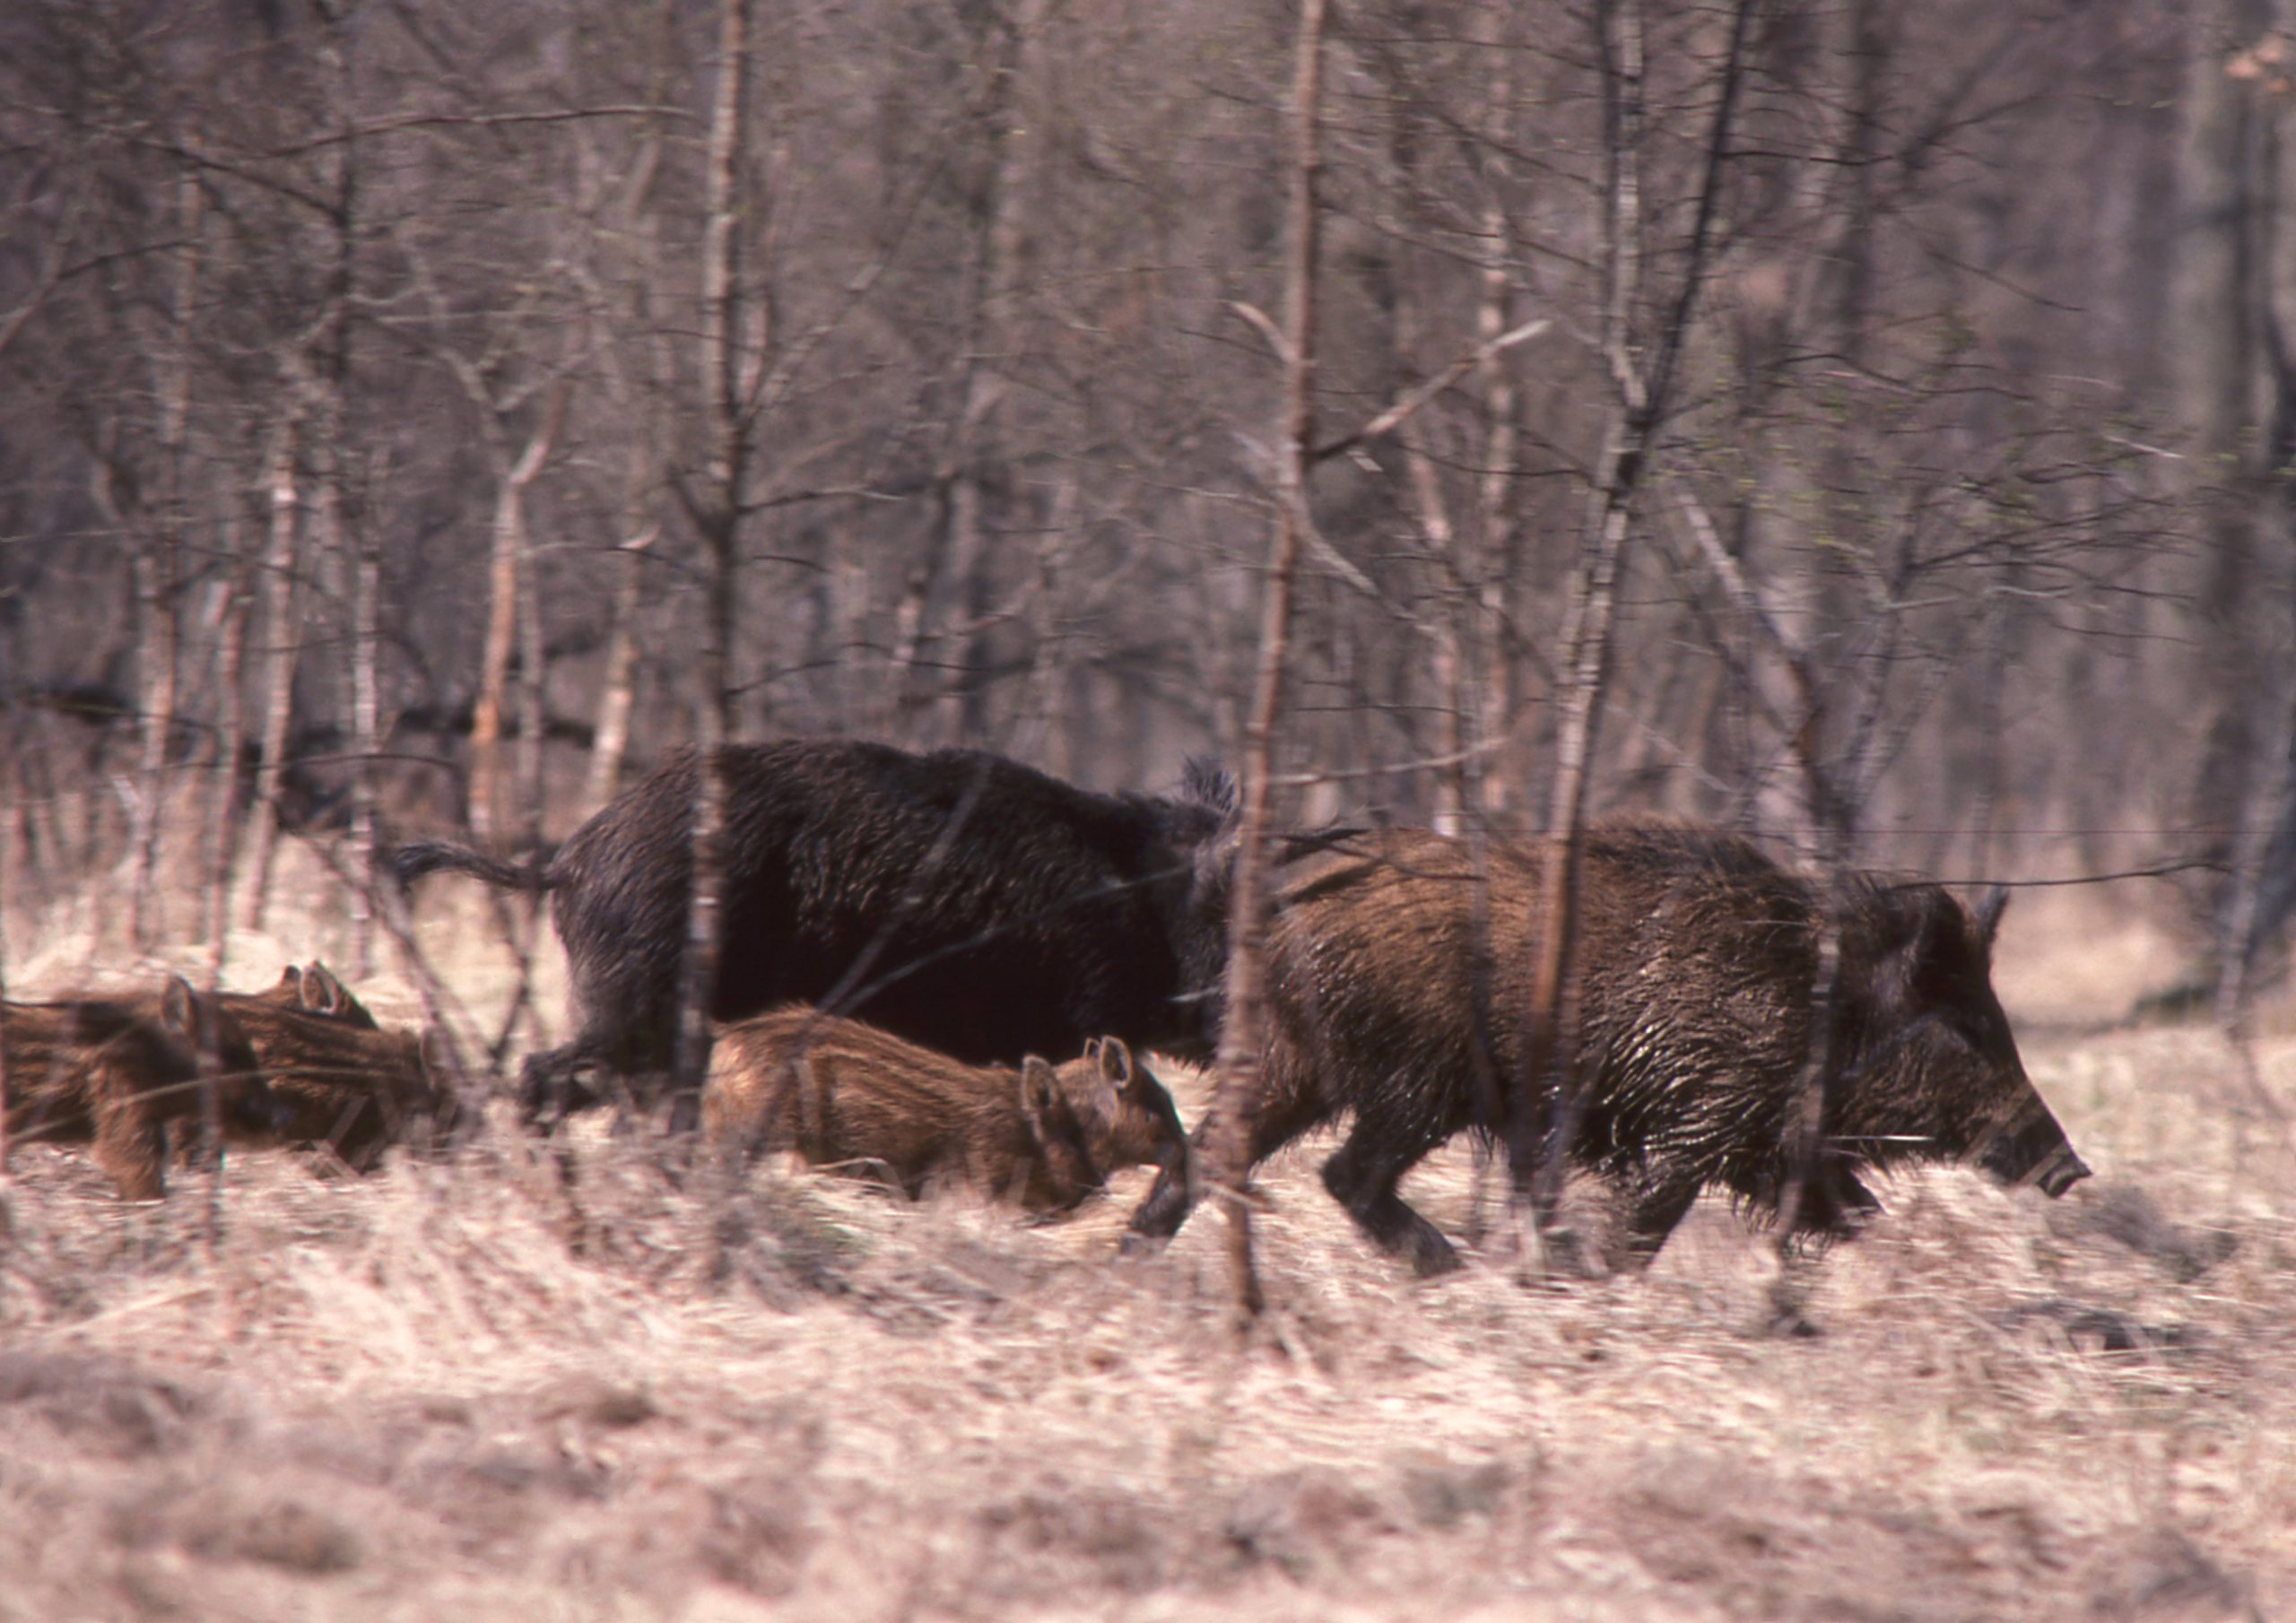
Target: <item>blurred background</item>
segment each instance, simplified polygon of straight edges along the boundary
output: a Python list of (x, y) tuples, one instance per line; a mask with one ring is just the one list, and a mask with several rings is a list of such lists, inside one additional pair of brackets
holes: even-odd
[[(1003, 750), (1090, 785), (1168, 788), (1190, 751), (1233, 752), (1248, 695), (1284, 428), (1280, 360), (1253, 314), (1280, 308), (1293, 13), (1256, 0), (1115, 9), (1040, 0), (446, 4), (439, 0), (18, 0), (0, 21), (0, 713), (7, 893), (23, 907), (111, 872), (127, 946), (199, 934), (213, 882), (257, 923), (278, 831), (346, 836), (352, 872), (377, 837), (464, 829), (503, 848), (560, 838), (665, 748), (690, 737), (844, 733)], [(1279, 751), (1283, 815), (1545, 823), (1571, 603), (1611, 496), (1626, 514), (1614, 639), (1589, 803), (1704, 816), (1954, 879), (2169, 866), (2178, 877), (2111, 893), (2182, 931), (2195, 992), (2240, 991), (2296, 902), (2289, 768), (2296, 641), (2289, 455), (2296, 243), (2280, 241), (2292, 94), (2288, 20), (2268, 0), (1463, 6), (1375, 2), (1335, 10), (1325, 49), (1309, 508)]]

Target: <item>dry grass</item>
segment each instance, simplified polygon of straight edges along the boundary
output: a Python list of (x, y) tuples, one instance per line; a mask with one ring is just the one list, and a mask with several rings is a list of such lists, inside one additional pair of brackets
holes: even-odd
[[(1315, 1180), (1315, 1145), (1270, 1168), (1262, 1234), (1274, 1345), (1241, 1351), (1225, 1332), (1218, 1225), (1201, 1219), (1150, 1264), (1111, 1258), (1141, 1175), (1072, 1222), (1039, 1227), (958, 1200), (913, 1208), (860, 1188), (768, 1169), (726, 1205), (676, 1185), (650, 1141), (583, 1127), (572, 1188), (507, 1133), (448, 1164), (402, 1159), (373, 1180), (319, 1179), (283, 1155), (235, 1159), (221, 1253), (204, 1250), (196, 1201), (122, 1207), (83, 1162), (52, 1150), (20, 1154), (0, 1280), (0, 1618), (2262, 1618), (2296, 1613), (2296, 1159), (2281, 1111), (2296, 1105), (2296, 1043), (2266, 1047), (2260, 1091), (2202, 1031), (2071, 1033), (2072, 998), (2028, 1046), (2028, 1063), (2099, 1176), (2056, 1206), (1944, 1172), (1897, 1181), (1875, 1230), (1810, 1266), (1814, 1340), (1761, 1335), (1772, 1263), (1726, 1209), (1700, 1209), (1646, 1280), (1526, 1289), (1487, 1246), (1464, 1275), (1421, 1288), (1361, 1243)], [(2071, 982), (2135, 991), (2151, 948), (2012, 914), (2019, 991), (2061, 950)], [(476, 1009), (508, 992), (480, 910), (442, 901), (423, 933)], [(11, 985), (111, 962), (100, 940), (66, 918), (12, 946)], [(1452, 1233), (1472, 1224), (1472, 1164), (1456, 1151), (1421, 1174), (1413, 1193)], [(251, 983), (335, 942), (233, 942), (235, 977)], [(364, 983), (383, 1011), (412, 1006), (403, 980)]]

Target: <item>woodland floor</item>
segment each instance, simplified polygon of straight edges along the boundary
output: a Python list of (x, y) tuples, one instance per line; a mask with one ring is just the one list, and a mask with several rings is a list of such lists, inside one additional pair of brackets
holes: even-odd
[[(1118, 1263), (1114, 1244), (1144, 1175), (1069, 1222), (1039, 1226), (955, 1197), (918, 1206), (769, 1166), (727, 1206), (676, 1186), (648, 1140), (577, 1133), (575, 1197), (514, 1133), (492, 1133), (450, 1163), (401, 1159), (375, 1178), (321, 1177), (284, 1154), (235, 1156), (214, 1249), (195, 1177), (163, 1208), (119, 1204), (82, 1159), (30, 1147), (17, 1154), (0, 1271), (0, 1619), (2252, 1619), (2296, 1613), (2296, 1037), (2267, 1030), (2253, 1077), (2211, 1030), (2112, 1023), (2177, 970), (2169, 943), (2140, 925), (2070, 904), (2012, 911), (2000, 976), (2033, 1076), (2097, 1176), (2056, 1204), (1945, 1170), (1894, 1179), (1872, 1231), (1805, 1266), (1812, 1337), (1763, 1334), (1774, 1257), (1721, 1202), (1700, 1207), (1646, 1278), (1528, 1289), (1493, 1239), (1453, 1279), (1422, 1287), (1365, 1246), (1319, 1187), (1314, 1142), (1267, 1169), (1259, 1249), (1274, 1307), (1266, 1342), (1244, 1350), (1226, 1329), (1220, 1225), (1199, 1219), (1158, 1260)], [(10, 922), (13, 995), (133, 968), (87, 924), (88, 902)], [(422, 938), (469, 1008), (499, 1019), (511, 974), (483, 906), (426, 902)], [(283, 914), (325, 924), (231, 942), (227, 979), (259, 985), (290, 959), (342, 956), (340, 914), (315, 891)], [(1406, 1192), (1455, 1236), (1474, 1228), (1478, 1180), (1463, 1146), (1424, 1168)], [(385, 972), (359, 983), (385, 1016), (412, 1016), (408, 982)], [(561, 1007), (547, 952), (540, 1007)], [(1174, 1076), (1192, 1119), (1201, 1084)]]

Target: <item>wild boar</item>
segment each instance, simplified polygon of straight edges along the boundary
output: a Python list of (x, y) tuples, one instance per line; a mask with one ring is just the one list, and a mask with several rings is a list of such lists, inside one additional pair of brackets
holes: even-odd
[[(727, 748), (723, 758), (727, 798), (719, 961), (708, 1013), (722, 1022), (800, 1000), (860, 1018), (970, 1063), (1017, 1064), (1027, 1053), (1078, 1053), (1087, 1038), (1110, 1034), (1183, 1055), (1205, 1054), (1217, 1022), (1234, 809), (1232, 783), (1209, 767), (1192, 766), (1178, 799), (1089, 793), (993, 753), (957, 750), (918, 755), (858, 740), (811, 740)], [(699, 758), (684, 750), (585, 823), (544, 867), (527, 869), (441, 841), (404, 846), (391, 859), (402, 884), (442, 868), (551, 893), (581, 1021), (570, 1043), (527, 1059), (521, 1089), (530, 1120), (599, 1101), (578, 1074), (596, 1067), (632, 1081), (665, 1072), (672, 1061), (691, 875), (690, 839)]]
[[(1571, 1167), (1605, 1181), (1624, 1214), (1623, 1262), (1646, 1265), (1704, 1187), (1721, 1185), (1758, 1213), (1774, 1214), (1795, 1171), (1793, 1124), (1810, 1044), (1822, 890), (1737, 836), (1709, 828), (1623, 822), (1596, 827), (1587, 838), (1578, 959), (1582, 1030)], [(1461, 1128), (1503, 1139), (1509, 1082), (1529, 1064), (1531, 974), (1544, 916), (1537, 843), (1486, 843), (1488, 951), (1476, 950), (1475, 866), (1468, 846), (1421, 830), (1366, 837), (1284, 891), (1269, 946), (1270, 1033), (1247, 1128), (1252, 1164), (1312, 1126), (1352, 1113), (1352, 1129), (1322, 1169), (1325, 1185), (1373, 1240), (1430, 1275), (1458, 1265), (1450, 1243), (1396, 1193), (1398, 1178)], [(1937, 884), (1852, 875), (1830, 906), (1839, 944), (1837, 1071), (1825, 1092), (1821, 1154), (1797, 1211), (1797, 1229), (1825, 1237), (1848, 1232), (1879, 1207), (1857, 1173), (1910, 1160), (1967, 1160), (2005, 1183), (2034, 1183), (2053, 1198), (2088, 1172), (2029, 1080), (1988, 975), (1999, 901), (1972, 911)], [(1184, 1180), (1162, 1176), (1134, 1218), (1129, 1245), (1150, 1243), (1174, 1233), (1188, 1210)], [(1553, 1100), (1542, 1096), (1535, 1130), (1544, 1132)]]
[(419, 1121), (443, 1131), (456, 1115), (452, 1091), (441, 1084), (422, 1042), (413, 1032), (359, 1023), (364, 1006), (329, 1002), (330, 1013), (283, 1002), (277, 987), (265, 994), (229, 995), (224, 1002), (246, 1034), (274, 1100), (271, 1124), (257, 1142), (328, 1146), (350, 1168), (363, 1173), (374, 1170), (388, 1145), (400, 1141)]
[(51, 1002), (0, 1003), (0, 1044), (4, 1044), (7, 1141), (89, 1142), (96, 1165), (110, 1177), (122, 1199), (161, 1199), (170, 1122), (196, 1123), (204, 1115), (200, 1082), (203, 1055), (212, 1055), (226, 1134), (234, 1137), (269, 1130), (274, 1103), (260, 1077), (257, 1058), (238, 1022), (214, 998), (198, 994), (181, 976), (170, 976), (161, 993), (150, 998), (85, 996)]
[(1127, 1045), (1118, 1037), (1091, 1038), (1082, 1057), (1056, 1067), (1056, 1075), (1072, 1108), (1077, 1113), (1095, 1163), (1107, 1171), (1135, 1166), (1153, 1166), (1184, 1177), (1188, 1150), (1188, 1137), (1169, 1089), (1144, 1064), (1136, 1063)]
[[(1087, 1119), (1113, 1124), (1125, 1119), (1115, 1076), (1120, 1063), (1128, 1089), (1163, 1090), (1155, 1080), (1104, 1047), (1059, 1072), (1039, 1056), (1026, 1056), (1019, 1069), (969, 1065), (871, 1026), (798, 1003), (719, 1028), (700, 1107), (705, 1143), (722, 1155), (791, 1149), (816, 1167), (881, 1179), (915, 1197), (938, 1180), (959, 1180), (1039, 1212), (1069, 1211), (1102, 1187), (1104, 1164), (1094, 1155)], [(1106, 1095), (1083, 1110), (1072, 1104), (1072, 1092)], [(1162, 1145), (1140, 1141), (1152, 1159)]]

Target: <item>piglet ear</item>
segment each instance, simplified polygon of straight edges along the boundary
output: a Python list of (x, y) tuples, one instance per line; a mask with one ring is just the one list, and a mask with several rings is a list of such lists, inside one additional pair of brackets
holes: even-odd
[(300, 998), (304, 1007), (310, 1011), (329, 1015), (339, 1015), (344, 1010), (346, 994), (342, 983), (323, 962), (316, 960), (304, 970)]
[(1975, 909), (1975, 918), (1984, 940), (1989, 947), (1996, 938), (2001, 919), (2009, 899), (2009, 890), (2005, 886), (1997, 884), (1988, 890)]
[(170, 975), (163, 991), (161, 1008), (162, 1020), (165, 1025), (196, 1042), (199, 1034), (199, 1006), (196, 993), (188, 981), (179, 975)]
[(1127, 1045), (1119, 1037), (1111, 1036), (1100, 1040), (1095, 1057), (1100, 1073), (1114, 1089), (1120, 1089), (1131, 1084), (1135, 1072), (1134, 1062)]

